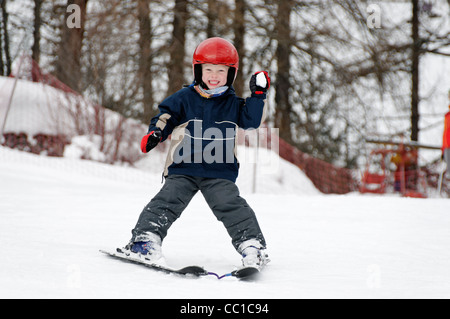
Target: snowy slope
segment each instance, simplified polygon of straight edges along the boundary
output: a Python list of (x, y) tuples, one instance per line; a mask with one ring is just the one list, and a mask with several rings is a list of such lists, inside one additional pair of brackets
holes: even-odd
[[(141, 170), (70, 159), (41, 157), (0, 147), (0, 241), (2, 248), (0, 255), (0, 298), (276, 298), (450, 298), (450, 235), (450, 201), (442, 199), (412, 199), (355, 195), (337, 196), (267, 193), (245, 194), (245, 198), (256, 211), (269, 245), (269, 251), (272, 261), (260, 281), (255, 283), (238, 282), (232, 278), (219, 281), (213, 278), (186, 279), (154, 272), (142, 267), (113, 260), (100, 254), (97, 250), (125, 244), (141, 210), (161, 186), (159, 176)], [(234, 251), (224, 228), (216, 220), (199, 194), (170, 231), (163, 248), (168, 263), (175, 266), (198, 264), (218, 273), (226, 273), (239, 264), (240, 258)]]

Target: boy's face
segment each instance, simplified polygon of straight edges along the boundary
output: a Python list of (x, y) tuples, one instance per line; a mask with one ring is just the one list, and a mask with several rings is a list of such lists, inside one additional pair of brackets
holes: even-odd
[(227, 82), (228, 71), (229, 67), (224, 65), (206, 64), (202, 64), (202, 81), (207, 85), (210, 90), (220, 87), (225, 86)]

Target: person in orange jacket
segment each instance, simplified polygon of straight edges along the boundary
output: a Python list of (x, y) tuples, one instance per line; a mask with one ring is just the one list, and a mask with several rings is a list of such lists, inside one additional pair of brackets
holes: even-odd
[[(442, 150), (444, 159), (447, 165), (447, 172), (446, 174), (449, 179), (450, 177), (450, 110), (445, 116), (445, 123), (444, 128), (443, 143)], [(449, 101), (450, 99), (450, 89), (449, 91)], [(449, 110), (450, 108), (450, 103), (449, 105)]]

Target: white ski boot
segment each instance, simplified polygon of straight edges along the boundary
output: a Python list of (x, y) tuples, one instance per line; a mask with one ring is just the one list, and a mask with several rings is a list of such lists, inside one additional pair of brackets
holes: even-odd
[(165, 260), (163, 255), (161, 246), (162, 242), (160, 237), (157, 235), (152, 233), (148, 233), (144, 238), (138, 238), (139, 241), (131, 242), (123, 248), (122, 253), (123, 253), (129, 256), (133, 256), (140, 259), (152, 264), (156, 264), (165, 265)]
[(270, 260), (264, 248), (259, 241), (255, 240), (249, 240), (239, 245), (239, 250), (242, 256), (242, 263), (244, 268), (252, 267), (260, 270), (266, 265), (270, 262)]

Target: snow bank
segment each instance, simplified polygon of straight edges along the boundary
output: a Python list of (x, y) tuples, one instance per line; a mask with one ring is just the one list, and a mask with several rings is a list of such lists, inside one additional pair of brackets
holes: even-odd
[[(6, 120), (5, 133), (26, 133), (30, 144), (34, 143), (30, 140), (37, 134), (41, 134), (53, 136), (65, 136), (69, 141), (78, 136), (83, 136), (84, 141), (76, 140), (74, 147), (79, 149), (69, 151), (70, 156), (81, 155), (88, 159), (99, 160), (110, 163), (117, 162), (127, 162), (132, 163), (140, 157), (139, 146), (141, 136), (148, 127), (132, 119), (126, 119), (118, 114), (102, 107), (80, 96), (63, 92), (47, 85), (21, 80), (17, 80), (17, 85), (10, 109), (7, 115), (7, 105), (15, 79), (0, 77), (0, 126)], [(86, 146), (90, 143), (92, 154), (80, 149)], [(97, 145), (96, 151), (91, 147)], [(101, 141), (97, 140), (100, 135)], [(80, 142), (85, 144), (81, 147)]]
[[(67, 95), (60, 91), (49, 86), (24, 80), (18, 79), (16, 88), (9, 113), (6, 121), (5, 132), (24, 132), (30, 137), (39, 133), (51, 135), (65, 134), (69, 136), (73, 136), (76, 129), (71, 115), (68, 111), (68, 99), (71, 95)], [(6, 110), (15, 79), (13, 78), (0, 77), (0, 123), (5, 122)]]
[[(98, 249), (116, 247), (127, 242), (141, 210), (161, 186), (155, 175), (133, 168), (108, 165), (75, 159), (43, 157), (0, 147), (0, 232), (2, 247), (0, 258), (0, 298), (128, 298), (132, 299), (189, 298), (243, 298), (247, 299), (272, 298), (450, 298), (450, 256), (448, 252), (450, 245), (450, 201), (441, 199), (413, 199), (356, 195), (340, 196), (309, 196), (270, 194), (257, 194), (244, 196), (257, 214), (268, 243), (268, 251), (272, 260), (260, 281), (253, 283), (239, 282), (230, 277), (220, 282), (213, 278), (189, 279), (153, 272), (146, 268), (113, 260), (99, 253)], [(163, 249), (167, 262), (175, 267), (197, 264), (217, 273), (226, 273), (240, 264), (240, 258), (233, 249), (225, 229), (214, 217), (202, 196), (197, 194), (180, 219), (173, 226), (164, 242)]]

